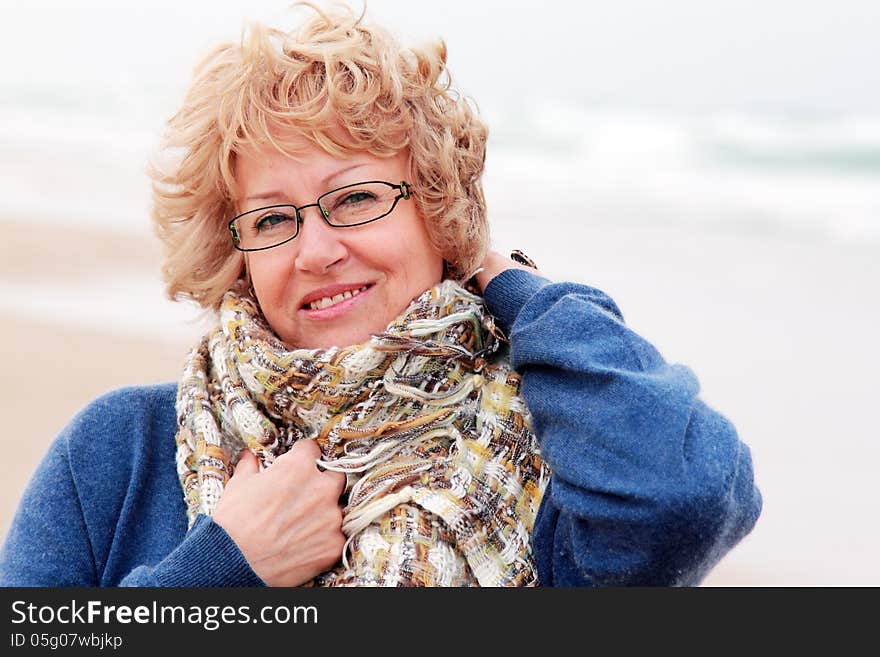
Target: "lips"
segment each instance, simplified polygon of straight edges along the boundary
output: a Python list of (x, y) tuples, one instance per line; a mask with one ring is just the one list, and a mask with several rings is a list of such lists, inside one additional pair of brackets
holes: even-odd
[(308, 308), (312, 310), (317, 310), (325, 308), (356, 296), (367, 289), (367, 285), (363, 287), (355, 290), (347, 290), (344, 292), (331, 297), (325, 297), (307, 304)]
[(358, 296), (373, 285), (369, 283), (355, 283), (353, 284), (340, 284), (315, 290), (304, 297), (301, 304), (302, 310), (321, 310), (335, 305)]

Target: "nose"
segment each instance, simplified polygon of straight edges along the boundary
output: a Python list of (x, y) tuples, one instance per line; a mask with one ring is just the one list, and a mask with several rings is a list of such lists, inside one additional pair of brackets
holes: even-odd
[(301, 222), (299, 234), (294, 241), (298, 248), (294, 263), (297, 270), (318, 274), (322, 274), (336, 264), (343, 261), (348, 256), (348, 250), (341, 238), (343, 229), (336, 229), (328, 225), (323, 219), (320, 208), (316, 206), (311, 206), (301, 211)]

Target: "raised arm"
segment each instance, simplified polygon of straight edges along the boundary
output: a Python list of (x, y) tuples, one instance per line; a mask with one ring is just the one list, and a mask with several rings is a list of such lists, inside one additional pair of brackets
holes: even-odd
[(530, 409), (543, 456), (553, 474), (538, 516), (532, 539), (541, 580), (544, 585), (695, 585), (753, 527), (761, 511), (761, 496), (754, 482), (749, 448), (739, 440), (732, 423), (698, 399), (699, 385), (690, 369), (665, 362), (656, 349), (626, 326), (617, 305), (604, 293), (584, 285), (551, 282), (522, 269), (508, 269), (491, 278), (485, 288), (486, 303), (510, 337), (512, 366), (524, 376), (523, 394)]

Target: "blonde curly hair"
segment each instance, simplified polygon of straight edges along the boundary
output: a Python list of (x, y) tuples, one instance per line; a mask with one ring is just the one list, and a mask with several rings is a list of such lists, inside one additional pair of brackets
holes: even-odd
[(284, 134), (299, 134), (333, 155), (364, 151), (383, 158), (408, 149), (414, 197), (432, 242), (446, 262), (446, 277), (463, 280), (481, 264), (488, 245), (488, 226), (481, 180), (484, 165), (487, 129), (471, 102), (453, 89), (446, 65), (446, 47), (442, 40), (420, 48), (402, 48), (385, 29), (368, 24), (345, 5), (322, 8), (302, 2), (314, 11), (298, 28), (288, 32), (257, 24), (248, 25), (239, 42), (219, 44), (196, 68), (194, 78), (180, 110), (168, 122), (164, 140), (150, 168), (153, 194), (152, 218), (166, 250), (163, 271), (170, 299), (190, 298), (206, 308), (217, 308), (224, 293), (245, 275), (244, 257), (234, 249), (226, 226), (236, 209), (235, 155), (269, 144), (290, 156), (294, 147), (284, 143)]

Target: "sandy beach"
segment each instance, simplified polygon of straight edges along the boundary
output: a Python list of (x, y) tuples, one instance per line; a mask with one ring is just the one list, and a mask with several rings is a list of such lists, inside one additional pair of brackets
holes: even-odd
[[(875, 336), (880, 318), (880, 245), (831, 242), (820, 236), (798, 240), (769, 233), (732, 233), (636, 226), (580, 226), (582, 239), (528, 239), (524, 224), (514, 221), (494, 228), (498, 248), (522, 247), (552, 278), (578, 280), (606, 290), (619, 303), (630, 326), (652, 341), (668, 360), (690, 365), (701, 381), (704, 399), (731, 419), (752, 451), (758, 481), (764, 496), (764, 512), (755, 530), (707, 577), (706, 586), (766, 585), (771, 586), (880, 585), (878, 503), (873, 470), (880, 457), (873, 407), (877, 392), (876, 375), (880, 362)], [(194, 326), (169, 326), (174, 317), (151, 312), (102, 325), (100, 312), (130, 313), (129, 309), (95, 306), (104, 288), (122, 280), (154, 280), (158, 300), (159, 245), (150, 235), (116, 234), (25, 223), (1, 218), (5, 238), (0, 281), (8, 301), (1, 307), (4, 368), (0, 406), (6, 421), (0, 477), (0, 535), (5, 534), (22, 490), (50, 441), (77, 410), (96, 396), (117, 386), (173, 380), (197, 330)], [(69, 321), (51, 317), (40, 304), (41, 291), (56, 288), (75, 295), (81, 284), (85, 301)]]

